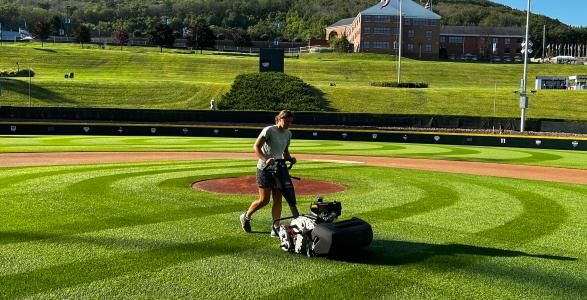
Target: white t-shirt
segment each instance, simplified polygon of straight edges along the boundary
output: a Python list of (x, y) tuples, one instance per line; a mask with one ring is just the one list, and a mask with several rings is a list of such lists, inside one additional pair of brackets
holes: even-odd
[[(272, 125), (264, 128), (261, 132), (259, 137), (265, 137), (265, 143), (262, 145), (261, 150), (262, 154), (267, 158), (282, 159), (284, 158), (284, 151), (289, 147), (292, 135), (292, 133), (287, 129), (279, 129), (276, 125)], [(259, 159), (257, 166), (258, 169), (262, 169), (266, 166), (265, 162), (261, 159)]]

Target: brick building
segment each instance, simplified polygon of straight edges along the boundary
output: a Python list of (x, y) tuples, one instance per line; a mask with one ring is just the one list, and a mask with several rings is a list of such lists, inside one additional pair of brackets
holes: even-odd
[(510, 27), (485, 27), (463, 26), (443, 26), (440, 30), (440, 54), (441, 58), (461, 59), (475, 59), (501, 61), (523, 61), (522, 46), (525, 34), (524, 28)]
[[(491, 59), (497, 61), (510, 61), (520, 59), (524, 32), (523, 28), (496, 28), (465, 26), (440, 26), (441, 16), (411, 0), (403, 0), (402, 56), (414, 58), (435, 59), (441, 58), (462, 59)], [(343, 19), (331, 25), (326, 28), (326, 39), (345, 36), (352, 45), (354, 52), (365, 52), (399, 54), (399, 9), (397, 1), (393, 1), (383, 9), (379, 3), (359, 13), (356, 17)]]
[[(354, 48), (354, 52), (365, 52), (397, 54), (399, 50), (399, 9), (396, 1), (381, 9), (381, 4), (377, 4), (361, 12), (354, 18), (344, 19), (326, 28), (326, 38), (329, 39), (336, 36), (340, 37), (345, 35)], [(403, 29), (402, 54), (408, 57), (421, 58), (439, 58), (439, 37), (440, 29), (439, 22), (442, 17), (410, 0), (403, 0), (403, 16), (404, 24)]]

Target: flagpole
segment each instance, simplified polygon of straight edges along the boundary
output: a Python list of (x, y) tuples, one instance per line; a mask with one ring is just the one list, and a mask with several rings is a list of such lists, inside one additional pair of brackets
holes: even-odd
[(526, 93), (527, 87), (527, 77), (528, 68), (527, 64), (528, 60), (529, 40), (528, 35), (529, 37), (529, 20), (530, 16), (531, 0), (528, 0), (527, 5), (527, 16), (525, 33), (524, 54), (524, 72), (522, 84), (522, 88), (520, 92), (520, 103), (521, 113), (520, 132), (524, 132), (525, 128), (525, 124), (526, 110), (528, 106), (528, 98)]
[(402, 40), (403, 20), (403, 16), (402, 18), (403, 10), (402, 8), (403, 0), (399, 0), (399, 41), (398, 62), (398, 76), (397, 74), (398, 81), (397, 79), (398, 85), (401, 81), (401, 67), (402, 47)]

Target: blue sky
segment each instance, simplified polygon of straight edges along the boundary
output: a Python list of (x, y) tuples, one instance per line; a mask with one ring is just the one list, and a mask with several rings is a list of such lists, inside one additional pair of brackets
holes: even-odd
[[(552, 18), (557, 19), (566, 24), (574, 26), (580, 26), (587, 27), (587, 0), (560, 0), (556, 1), (550, 0), (531, 0), (531, 12), (545, 15)], [(503, 4), (513, 8), (523, 10), (525, 11), (527, 7), (527, 0), (490, 0), (493, 2)]]

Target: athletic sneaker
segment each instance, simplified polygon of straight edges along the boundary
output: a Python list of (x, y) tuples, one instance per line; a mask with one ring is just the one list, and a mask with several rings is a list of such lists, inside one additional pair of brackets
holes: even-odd
[[(275, 230), (272, 228), (270, 233), (271, 237), (278, 238), (278, 236), (279, 238), (278, 233), (276, 233), (276, 230)], [(277, 232), (279, 231), (279, 228), (277, 228)]]
[(239, 219), (243, 230), (248, 233), (252, 231), (251, 230), (250, 219), (246, 217), (246, 212), (242, 214), (241, 214)]

